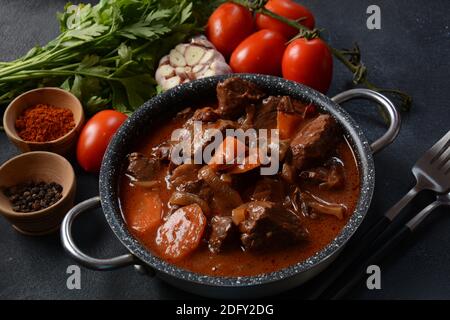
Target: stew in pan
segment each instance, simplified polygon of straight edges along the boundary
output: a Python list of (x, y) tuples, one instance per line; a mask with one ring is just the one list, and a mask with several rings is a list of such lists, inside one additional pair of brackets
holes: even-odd
[(169, 262), (197, 273), (218, 276), (246, 276), (273, 272), (304, 260), (318, 252), (334, 239), (345, 225), (356, 206), (359, 196), (359, 174), (352, 150), (333, 117), (318, 111), (315, 106), (286, 96), (269, 96), (252, 83), (238, 78), (230, 78), (217, 85), (217, 101), (188, 107), (166, 123), (162, 123), (134, 147), (134, 152), (128, 156), (120, 182), (120, 200), (123, 216), (130, 230), (152, 253)]

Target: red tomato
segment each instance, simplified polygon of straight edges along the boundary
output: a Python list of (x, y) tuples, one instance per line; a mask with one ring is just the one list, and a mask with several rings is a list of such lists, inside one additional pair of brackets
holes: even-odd
[(254, 32), (254, 26), (253, 17), (250, 11), (244, 7), (233, 3), (224, 3), (216, 9), (210, 17), (206, 29), (206, 34), (208, 38), (225, 57), (228, 57), (239, 44), (240, 42)]
[(230, 61), (230, 65), (233, 71), (237, 73), (255, 73), (273, 75), (281, 75), (281, 63), (287, 40), (282, 34), (271, 30), (261, 30), (246, 38), (233, 52)]
[[(315, 25), (315, 19), (311, 12), (305, 7), (291, 0), (269, 0), (265, 6), (265, 8), (279, 15), (292, 20), (297, 20), (301, 18), (307, 18), (299, 22), (309, 29), (314, 29)], [(262, 14), (258, 14), (256, 18), (256, 22), (258, 29), (269, 29), (280, 32), (289, 39), (295, 36), (298, 32), (298, 30), (274, 18)]]
[(286, 79), (298, 82), (310, 87), (323, 93), (327, 92), (331, 83), (333, 71), (333, 59), (330, 50), (325, 42), (318, 38), (312, 40), (308, 40), (304, 38), (300, 38), (290, 43), (286, 49), (282, 61), (282, 67), (283, 77)]
[(105, 110), (97, 113), (88, 121), (81, 132), (77, 146), (77, 159), (81, 167), (88, 172), (98, 173), (99, 172), (103, 156), (112, 137), (117, 130), (127, 118), (127, 116), (117, 111), (111, 110)]

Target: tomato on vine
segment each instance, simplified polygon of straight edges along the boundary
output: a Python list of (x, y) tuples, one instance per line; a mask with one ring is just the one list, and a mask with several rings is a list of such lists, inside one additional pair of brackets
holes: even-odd
[[(315, 18), (309, 9), (291, 0), (269, 0), (265, 6), (266, 9), (280, 16), (293, 20), (299, 21), (304, 26), (312, 30), (315, 26)], [(276, 19), (264, 14), (258, 13), (256, 17), (256, 24), (259, 29), (268, 29), (280, 32), (289, 39), (293, 38), (298, 33), (298, 29), (288, 25)]]
[(208, 39), (212, 42), (219, 52), (221, 52), (225, 57), (229, 57), (235, 48), (254, 31), (254, 23), (252, 13), (246, 8), (240, 5), (233, 3), (224, 3), (217, 8), (210, 17), (206, 29), (206, 34)]
[(271, 30), (260, 30), (247, 38), (236, 48), (232, 54), (230, 61), (230, 65), (233, 71), (237, 73), (253, 73), (273, 75), (281, 75), (281, 63), (287, 40), (282, 34)]
[(327, 44), (319, 38), (309, 40), (305, 38), (300, 38), (291, 42), (286, 49), (282, 59), (282, 69), (283, 77), (286, 79), (298, 82), (303, 84), (323, 93), (327, 92), (331, 84), (333, 72), (333, 57)]

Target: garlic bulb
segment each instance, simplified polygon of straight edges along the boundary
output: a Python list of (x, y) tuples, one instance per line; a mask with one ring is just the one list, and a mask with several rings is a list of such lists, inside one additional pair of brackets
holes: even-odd
[(232, 72), (221, 53), (217, 51), (212, 43), (207, 40), (205, 36), (199, 36), (192, 39), (190, 43), (179, 44), (160, 60), (159, 66), (156, 72), (155, 77), (157, 83), (161, 86), (164, 91), (183, 83), (202, 78), (217, 75), (228, 74)]

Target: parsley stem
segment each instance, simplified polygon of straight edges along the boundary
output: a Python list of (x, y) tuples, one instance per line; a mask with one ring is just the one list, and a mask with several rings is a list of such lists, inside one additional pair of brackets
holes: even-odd
[[(119, 56), (117, 54), (115, 55), (107, 57), (109, 58), (104, 58), (100, 59), (99, 64), (100, 65), (104, 65), (109, 63), (113, 63), (117, 60)], [(66, 70), (79, 67), (79, 62), (68, 65), (66, 65), (59, 67), (52, 69), (54, 70)], [(150, 43), (146, 43), (132, 50), (132, 54), (137, 54), (149, 47)]]
[(117, 80), (117, 78), (113, 78), (106, 75), (96, 73), (92, 73), (80, 70), (30, 70), (25, 72), (17, 74), (18, 75), (9, 76), (2, 78), (2, 82), (7, 82), (18, 81), (36, 78), (49, 77), (57, 77), (79, 75), (99, 78), (107, 80)]

